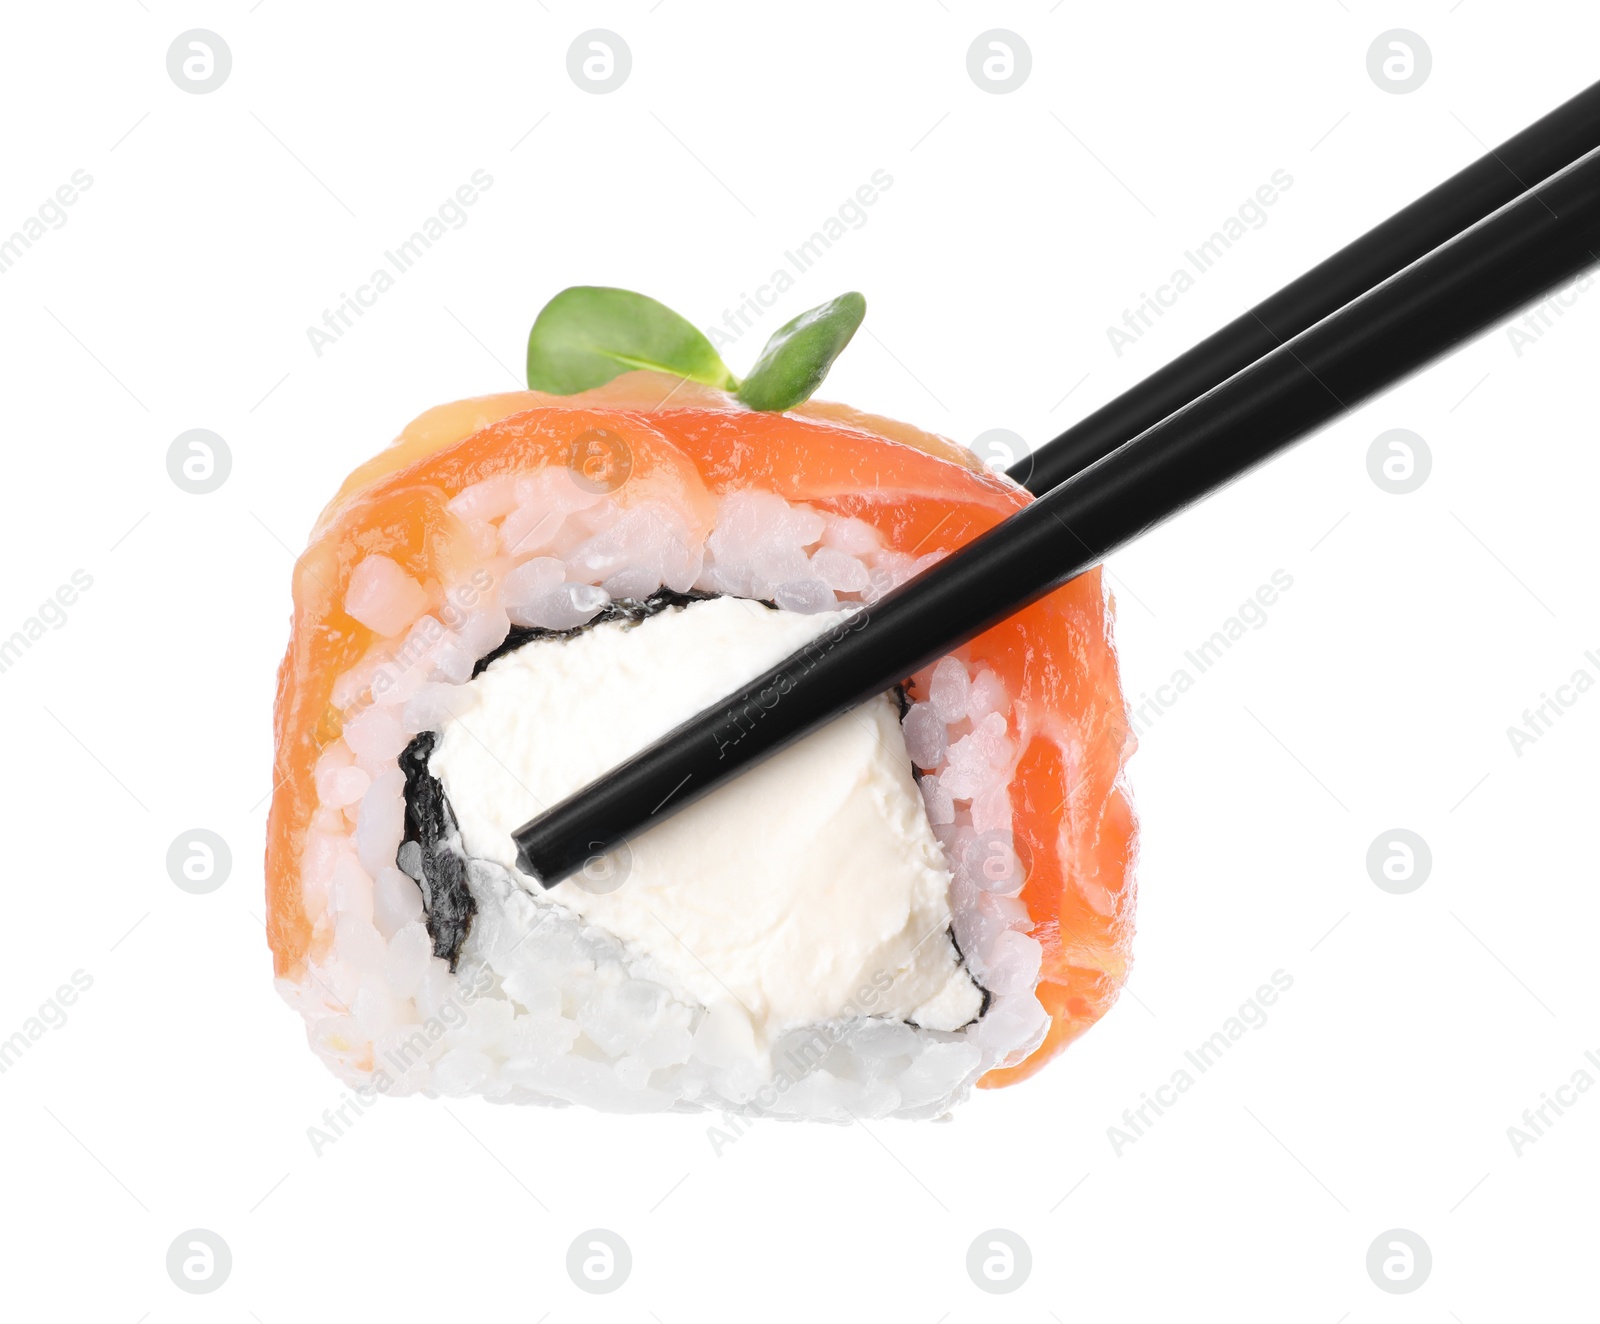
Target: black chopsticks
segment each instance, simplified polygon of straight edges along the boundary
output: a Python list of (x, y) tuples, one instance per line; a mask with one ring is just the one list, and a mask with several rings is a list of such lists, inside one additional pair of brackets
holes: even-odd
[(515, 832), (521, 867), (548, 888), (651, 822), (691, 803), (743, 769), (878, 693), (1099, 562), (1107, 553), (1600, 260), (1600, 150), (1595, 150), (1189, 402), (809, 646)]
[(1600, 144), (1600, 83), (1594, 84), (1416, 200), (1245, 313), (1013, 465), (1008, 475), (1036, 494), (1046, 492), (1304, 330), (1566, 166)]

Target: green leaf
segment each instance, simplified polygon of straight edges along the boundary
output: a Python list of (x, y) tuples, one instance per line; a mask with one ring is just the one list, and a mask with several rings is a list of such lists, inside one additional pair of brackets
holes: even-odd
[(782, 411), (809, 398), (821, 384), (835, 359), (850, 341), (865, 316), (866, 304), (863, 295), (851, 291), (800, 315), (775, 332), (737, 392), (740, 399), (753, 410)]
[(654, 299), (624, 289), (578, 286), (561, 291), (544, 306), (531, 328), (527, 352), (527, 380), (531, 389), (565, 396), (604, 384), (628, 370), (652, 369), (728, 390), (738, 383), (704, 335), (692, 324)]

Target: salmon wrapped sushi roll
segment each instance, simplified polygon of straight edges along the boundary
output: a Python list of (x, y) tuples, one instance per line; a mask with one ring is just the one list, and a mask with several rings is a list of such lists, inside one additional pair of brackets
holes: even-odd
[(266, 857), (268, 929), (279, 989), (305, 1018), (312, 1047), (346, 1083), (383, 1092), (458, 1095), (626, 1112), (705, 1109), (818, 1120), (943, 1117), (977, 1086), (1005, 1086), (1029, 1076), (1106, 1012), (1126, 975), (1133, 909), (1134, 820), (1121, 775), (1130, 739), (1099, 572), (1087, 574), (547, 890), (518, 871), (512, 830), (1026, 503), (1028, 494), (945, 439), (831, 403), (757, 412), (723, 390), (640, 370), (578, 394), (508, 393), (433, 408), (351, 476), (319, 519), (294, 575), (292, 634), (277, 686), (275, 784)]

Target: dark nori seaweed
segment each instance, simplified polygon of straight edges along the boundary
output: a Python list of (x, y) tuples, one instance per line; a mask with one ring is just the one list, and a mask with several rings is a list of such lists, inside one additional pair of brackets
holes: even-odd
[(994, 999), (992, 992), (978, 979), (957, 939), (953, 923), (946, 930), (946, 934), (957, 959), (957, 963), (965, 972), (969, 980), (983, 997), (978, 1012), (967, 1022), (955, 1028), (959, 1031), (980, 1020), (987, 1014)]
[[(471, 675), (475, 678), (492, 662), (536, 640), (573, 638), (600, 624), (619, 621), (631, 627), (670, 607), (682, 607), (691, 603), (710, 600), (721, 595), (699, 592), (681, 593), (664, 588), (644, 599), (621, 599), (613, 601), (599, 611), (595, 617), (583, 625), (561, 630), (538, 627), (513, 626), (503, 642), (478, 660)], [(768, 606), (777, 609), (773, 603), (763, 603)]]
[(405, 833), (397, 861), (406, 854), (406, 844), (415, 844), (421, 853), (413, 875), (421, 889), (434, 956), (447, 960), (454, 974), (461, 950), (477, 908), (467, 884), (466, 858), (447, 843), (447, 838), (457, 834), (457, 823), (440, 782), (429, 773), (428, 762), (438, 737), (436, 732), (428, 731), (416, 735), (400, 755), (399, 764), (405, 776)]
[[(957, 1029), (963, 1029), (972, 1024), (983, 1019), (987, 1014), (995, 997), (990, 990), (980, 982), (973, 975), (963, 956), (962, 961), (963, 965), (967, 970), (969, 977), (982, 995), (982, 1001), (979, 1009), (972, 1020)], [(954, 945), (953, 928), (951, 934)]]

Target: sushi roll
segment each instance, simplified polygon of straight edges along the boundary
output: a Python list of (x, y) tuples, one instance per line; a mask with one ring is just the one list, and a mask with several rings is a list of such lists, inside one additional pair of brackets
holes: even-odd
[(483, 396), (430, 409), (349, 477), (319, 519), (294, 574), (292, 632), (277, 684), (275, 779), (266, 856), (268, 932), (280, 992), (304, 1016), (313, 1050), (348, 1084), (389, 1094), (426, 1093), (629, 1112), (706, 1109), (805, 1119), (945, 1116), (971, 1092), (1027, 1078), (1107, 1011), (1125, 977), (1133, 914), (1135, 823), (1121, 773), (1132, 747), (1099, 571), (1084, 576), (546, 890), (519, 871), (512, 831), (786, 655), (849, 626), (853, 613), (1017, 509), (1029, 495), (956, 444), (901, 423), (779, 392), (760, 409), (727, 377), (613, 368), (598, 386)]

